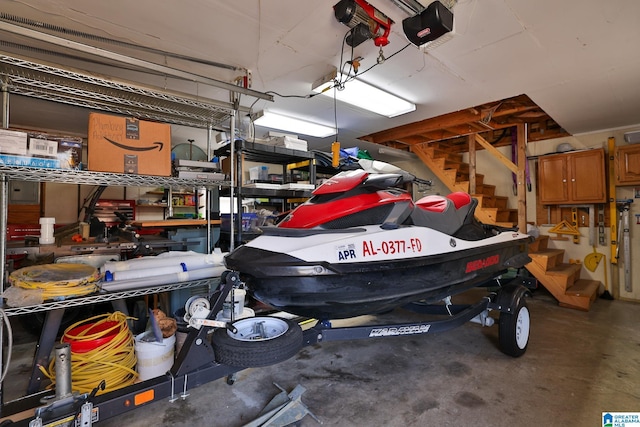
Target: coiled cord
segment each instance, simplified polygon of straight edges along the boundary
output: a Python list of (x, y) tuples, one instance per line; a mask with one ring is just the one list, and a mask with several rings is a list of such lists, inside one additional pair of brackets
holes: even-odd
[[(61, 342), (80, 341), (92, 341), (112, 335), (114, 331), (118, 331), (108, 342), (84, 353), (71, 351), (71, 375), (72, 389), (81, 393), (90, 393), (103, 379), (107, 383), (104, 390), (98, 391), (98, 394), (104, 393), (119, 389), (133, 384), (138, 376), (135, 367), (137, 361), (134, 349), (134, 340), (127, 324), (128, 317), (119, 311), (115, 313), (95, 316), (76, 323), (67, 328), (64, 333)], [(51, 359), (48, 371), (42, 366), (38, 367), (52, 382), (52, 387), (55, 386), (55, 359)], [(76, 335), (70, 335), (72, 330), (80, 325), (94, 321), (95, 325), (80, 332)], [(102, 329), (97, 326), (106, 322), (117, 322), (113, 326), (105, 328), (99, 332), (91, 333), (92, 331)]]
[(42, 300), (61, 299), (68, 297), (87, 295), (98, 290), (97, 282), (101, 276), (99, 272), (96, 268), (84, 264), (62, 263), (59, 264), (52, 264), (29, 266), (12, 272), (9, 277), (9, 282), (13, 285), (23, 289), (34, 290), (42, 291)]

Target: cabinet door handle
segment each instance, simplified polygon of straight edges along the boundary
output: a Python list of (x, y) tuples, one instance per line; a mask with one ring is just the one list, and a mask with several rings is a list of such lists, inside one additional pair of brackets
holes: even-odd
[(565, 183), (568, 181), (565, 179), (563, 179), (562, 182)]
[(574, 182), (576, 181), (574, 177), (571, 181)]

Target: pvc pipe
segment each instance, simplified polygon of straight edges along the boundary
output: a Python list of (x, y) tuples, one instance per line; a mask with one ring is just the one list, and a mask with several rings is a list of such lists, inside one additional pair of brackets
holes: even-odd
[(142, 288), (194, 280), (219, 277), (227, 268), (223, 266), (216, 266), (188, 271), (180, 273), (175, 273), (162, 276), (155, 276), (144, 278), (128, 280), (123, 280), (115, 282), (102, 282), (101, 288), (106, 291), (126, 291), (126, 290)]
[(167, 274), (180, 273), (188, 270), (185, 264), (181, 263), (180, 265), (174, 265), (156, 268), (152, 268), (129, 270), (112, 272), (110, 271), (106, 271), (104, 280), (108, 282), (143, 278), (147, 277), (165, 275)]
[(188, 271), (218, 265), (223, 265), (223, 260), (226, 253), (221, 253), (203, 254), (192, 252), (187, 252), (173, 251), (161, 255), (139, 258), (126, 261), (118, 261), (105, 263), (102, 268), (103, 272), (109, 271), (113, 273), (120, 271), (135, 270), (165, 267), (170, 265), (175, 266), (179, 266), (184, 263)]

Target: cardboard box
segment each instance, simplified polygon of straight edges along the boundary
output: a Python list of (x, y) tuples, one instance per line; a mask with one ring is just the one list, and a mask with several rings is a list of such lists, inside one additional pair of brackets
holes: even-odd
[(89, 118), (88, 141), (88, 169), (95, 171), (148, 175), (171, 176), (171, 130), (170, 125), (98, 113), (90, 113)]
[(38, 132), (28, 132), (28, 156), (35, 159), (41, 159), (56, 160), (54, 168), (67, 169), (78, 169), (82, 160), (82, 138), (75, 137), (54, 135)]
[(16, 131), (5, 129), (0, 129), (0, 154), (7, 154), (17, 156), (28, 156), (28, 146), (27, 144), (28, 136), (26, 132)]
[(38, 135), (38, 137), (29, 137), (28, 146), (28, 155), (32, 157), (57, 158), (58, 148), (58, 141), (48, 139), (43, 135)]
[(79, 167), (82, 160), (82, 139), (76, 138), (60, 138), (58, 141), (58, 147), (57, 156), (60, 162), (60, 167), (63, 168), (74, 169)]

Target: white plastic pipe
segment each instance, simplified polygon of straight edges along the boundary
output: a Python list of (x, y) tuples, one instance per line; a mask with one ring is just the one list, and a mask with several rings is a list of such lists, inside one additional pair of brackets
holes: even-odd
[(105, 272), (105, 281), (109, 282), (111, 281), (128, 280), (170, 274), (185, 272), (187, 268), (180, 265), (168, 266), (155, 268), (137, 269), (122, 271), (117, 271), (112, 273), (109, 271)]
[(216, 266), (179, 273), (168, 274), (161, 276), (155, 276), (144, 278), (111, 282), (101, 282), (101, 288), (106, 291), (124, 291), (128, 290), (187, 281), (219, 277), (227, 268), (223, 266)]
[(223, 260), (225, 253), (202, 254), (194, 252), (171, 251), (160, 255), (138, 258), (125, 261), (114, 261), (105, 263), (101, 270), (104, 272), (109, 271), (113, 273), (120, 271), (157, 268), (169, 266), (180, 266), (184, 263), (188, 271), (212, 266), (223, 265)]

